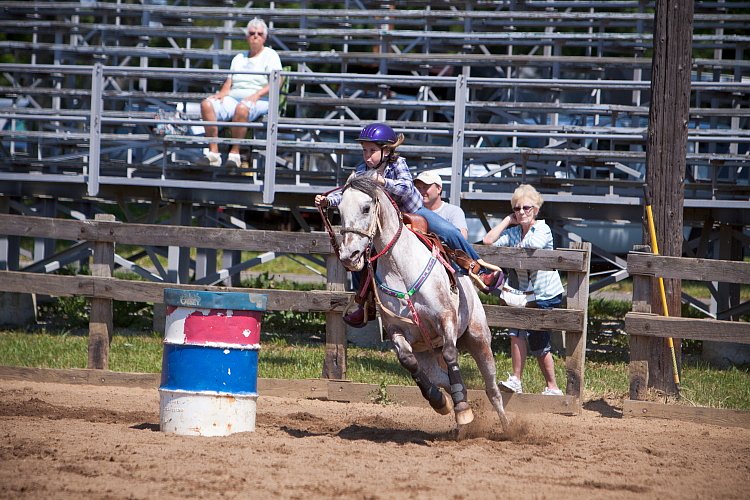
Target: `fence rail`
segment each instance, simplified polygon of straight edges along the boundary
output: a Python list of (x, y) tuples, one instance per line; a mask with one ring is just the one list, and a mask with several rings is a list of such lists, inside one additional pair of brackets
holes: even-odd
[[(740, 284), (750, 284), (750, 262), (711, 260), (653, 255), (647, 248), (637, 247), (641, 251), (628, 253), (627, 269), (633, 278), (633, 310), (625, 315), (625, 327), (630, 343), (630, 364), (629, 371), (630, 401), (625, 402), (624, 414), (631, 416), (652, 416), (666, 418), (685, 418), (690, 420), (715, 419), (728, 422), (732, 425), (750, 426), (750, 413), (700, 408), (689, 413), (682, 408), (643, 402), (648, 396), (649, 379), (654, 376), (667, 378), (672, 376), (671, 364), (658, 362), (653, 366), (654, 360), (650, 354), (656, 340), (665, 338), (690, 339), (719, 343), (750, 344), (750, 322), (676, 317), (666, 317), (651, 313), (653, 280), (658, 277), (674, 279)], [(733, 307), (731, 315), (736, 316), (750, 311), (750, 303)], [(739, 301), (739, 288), (737, 287), (733, 302)], [(729, 306), (727, 302), (719, 306)]]
[[(90, 322), (90, 345), (97, 344), (100, 355), (90, 359), (90, 368), (106, 367), (108, 350), (101, 345), (112, 335), (111, 300), (162, 303), (164, 288), (264, 293), (268, 296), (267, 311), (319, 312), (328, 314), (327, 322), (326, 359), (322, 372), (332, 378), (344, 378), (346, 371), (346, 341), (341, 313), (353, 293), (344, 291), (344, 269), (334, 256), (326, 233), (302, 233), (135, 224), (117, 222), (112, 220), (70, 220), (0, 214), (0, 235), (86, 242), (93, 246), (92, 276), (72, 276), (0, 270), (0, 291), (25, 294), (30, 293), (58, 296), (83, 296), (92, 300), (92, 314)], [(324, 255), (328, 263), (327, 290), (293, 291), (200, 285), (185, 283), (154, 282), (125, 280), (113, 277), (117, 244), (189, 248), (193, 247)], [(583, 392), (590, 254), (590, 244), (574, 244), (575, 248), (555, 250), (531, 250), (476, 246), (484, 260), (506, 268), (535, 269), (559, 269), (568, 275), (567, 309), (541, 310), (485, 305), (489, 326), (546, 329), (566, 332), (566, 369), (568, 373), (567, 394), (580, 398)], [(104, 308), (104, 313), (94, 314), (94, 307), (97, 303)]]

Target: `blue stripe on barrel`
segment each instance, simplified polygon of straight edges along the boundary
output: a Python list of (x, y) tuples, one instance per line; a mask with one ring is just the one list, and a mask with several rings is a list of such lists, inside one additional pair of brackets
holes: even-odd
[(214, 391), (220, 393), (248, 395), (257, 395), (258, 350), (252, 349), (235, 349), (173, 344), (165, 343), (163, 349), (162, 371), (160, 388), (169, 390), (200, 391)]

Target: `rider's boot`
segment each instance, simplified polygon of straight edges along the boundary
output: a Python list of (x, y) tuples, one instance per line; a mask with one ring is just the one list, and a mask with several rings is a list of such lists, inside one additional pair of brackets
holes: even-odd
[(504, 274), (502, 270), (498, 270), (490, 273), (482, 274), (481, 277), (483, 283), (487, 289), (487, 294), (495, 290), (501, 286), (504, 280)]
[[(367, 322), (376, 319), (376, 310), (371, 300), (368, 300), (366, 305), (357, 303), (356, 307), (349, 313), (343, 316), (344, 322), (355, 328), (361, 328), (366, 326)], [(368, 314), (364, 314), (366, 310)]]
[(374, 301), (372, 297), (371, 280), (368, 272), (366, 278), (361, 280), (360, 287), (354, 299), (356, 307), (351, 311), (344, 315), (343, 319), (345, 323), (355, 328), (361, 328), (365, 326), (369, 320), (373, 320), (376, 318)]

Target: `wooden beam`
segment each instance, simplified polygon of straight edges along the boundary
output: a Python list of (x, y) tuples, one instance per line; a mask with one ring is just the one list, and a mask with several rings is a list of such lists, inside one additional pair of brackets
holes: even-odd
[(665, 317), (654, 314), (646, 313), (628, 312), (625, 318), (625, 329), (628, 334), (649, 337), (668, 337), (750, 344), (750, 323), (742, 322), (675, 317)]
[[(657, 339), (637, 335), (630, 333), (628, 337), (630, 355), (629, 372), (629, 390), (630, 398), (636, 400), (642, 400), (646, 398), (649, 381), (652, 351), (655, 351), (653, 344)], [(651, 277), (640, 275), (633, 275), (632, 312), (651, 313), (652, 294)], [(650, 252), (650, 247), (643, 245), (636, 245), (636, 249), (646, 252)]]
[(591, 243), (585, 242), (573, 242), (570, 247), (581, 250), (584, 256), (584, 269), (579, 272), (569, 272), (567, 287), (567, 307), (578, 309), (581, 315), (580, 324), (577, 328), (566, 328), (566, 356), (565, 360), (566, 370), (566, 394), (582, 400), (585, 383), (585, 356), (587, 340), (587, 315), (589, 292), (589, 267), (591, 251)]
[(81, 369), (54, 369), (23, 367), (0, 366), (0, 378), (14, 380), (47, 383), (81, 384), (111, 386), (150, 388), (158, 388), (160, 381), (160, 373), (132, 373), (116, 372), (105, 370)]
[(588, 272), (587, 261), (587, 253), (581, 250), (563, 249), (552, 250), (525, 248), (521, 249), (513, 247), (502, 247), (483, 245), (474, 245), (475, 249), (483, 259), (490, 263), (506, 268), (536, 270), (549, 270), (556, 269), (560, 271)]
[(732, 427), (750, 428), (750, 412), (739, 410), (664, 404), (655, 402), (643, 401), (623, 400), (623, 417), (628, 418), (635, 418), (640, 417), (687, 421), (702, 424), (707, 424)]
[(582, 331), (585, 324), (585, 314), (583, 310), (563, 309), (555, 309), (549, 310), (530, 308), (524, 308), (496, 305), (484, 305), (488, 326), (514, 328), (529, 328), (531, 324), (537, 329)]
[(328, 236), (325, 232), (295, 233), (276, 231), (208, 228), (167, 225), (143, 224), (129, 224), (105, 221), (83, 221), (55, 218), (0, 214), (0, 234), (41, 237), (56, 239), (116, 242), (120, 244), (140, 245), (149, 246), (157, 242), (162, 246), (192, 247), (240, 250), (251, 250), (260, 252), (277, 251), (282, 248), (289, 253), (316, 254), (328, 254), (332, 251)]
[(106, 298), (121, 301), (159, 303), (163, 301), (163, 292), (165, 288), (176, 288), (190, 290), (204, 290), (245, 293), (260, 293), (268, 295), (267, 310), (280, 311), (313, 312), (342, 311), (352, 292), (333, 292), (317, 290), (309, 291), (284, 290), (180, 284), (160, 282), (149, 282), (89, 276), (73, 276), (5, 271), (0, 271), (0, 291), (27, 293), (37, 293), (55, 296), (79, 296)]
[[(324, 363), (322, 369), (322, 377), (332, 379), (344, 379), (346, 375), (347, 364), (346, 337), (346, 328), (340, 312), (330, 312), (326, 313), (326, 338)], [(334, 253), (327, 257), (327, 289), (341, 294), (345, 290), (346, 270)]]
[[(110, 345), (113, 333), (113, 303), (111, 298), (91, 297), (90, 302), (89, 334), (88, 343), (88, 368), (107, 370)], [(115, 243), (107, 241), (96, 241), (93, 245), (93, 260), (91, 270), (93, 277), (111, 278), (114, 268)], [(97, 214), (95, 220), (112, 222), (116, 219), (113, 214)]]
[(650, 254), (631, 252), (627, 258), (627, 268), (630, 274), (636, 274), (688, 280), (750, 284), (750, 262), (680, 257), (658, 256)]
[[(24, 367), (0, 366), (0, 379), (45, 383), (56, 383), (77, 384), (154, 389), (158, 388), (160, 383), (160, 373), (127, 373), (102, 370), (76, 369), (51, 369)], [(260, 397), (267, 396), (293, 398), (325, 399), (333, 401), (373, 403), (373, 397), (381, 387), (375, 384), (364, 384), (337, 380), (315, 379), (279, 379), (259, 378), (257, 386)], [(529, 394), (503, 394), (504, 405), (507, 411), (519, 413), (552, 413), (570, 415), (578, 415), (580, 406), (577, 398), (569, 396), (554, 397)], [(428, 407), (417, 386), (388, 385), (385, 390), (389, 400), (404, 406), (421, 406)], [(472, 389), (468, 391), (469, 400), (477, 402), (479, 409), (484, 412), (495, 413), (483, 390)]]

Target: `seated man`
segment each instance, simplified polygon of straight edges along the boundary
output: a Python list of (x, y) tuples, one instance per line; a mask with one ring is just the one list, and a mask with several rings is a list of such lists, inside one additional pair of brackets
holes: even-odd
[[(206, 121), (230, 121), (242, 123), (253, 121), (268, 113), (268, 101), (269, 83), (267, 74), (247, 74), (235, 73), (229, 75), (219, 91), (201, 102), (201, 118)], [(268, 32), (268, 27), (262, 19), (254, 18), (247, 25), (245, 33), (249, 48), (248, 52), (237, 54), (232, 60), (230, 71), (239, 71), (244, 70), (257, 73), (268, 73), (274, 70), (282, 70), (282, 65), (278, 55), (273, 49), (264, 46)], [(221, 166), (221, 159), (218, 144), (210, 142), (208, 154), (197, 163), (202, 166)], [(240, 144), (232, 144), (225, 165), (227, 167), (240, 167)], [(232, 138), (241, 139), (245, 137), (248, 127), (231, 127)], [(218, 137), (218, 126), (205, 126), (205, 137)]]
[(438, 174), (432, 171), (423, 171), (414, 180), (414, 185), (423, 197), (423, 205), (457, 227), (463, 236), (468, 239), (468, 227), (464, 211), (458, 206), (445, 202), (441, 199), (442, 191), (442, 179)]

